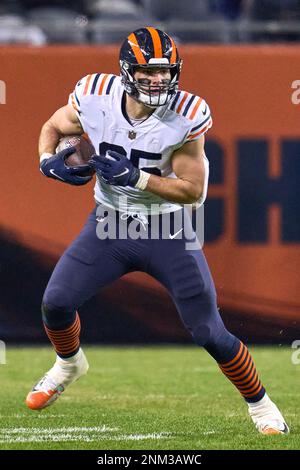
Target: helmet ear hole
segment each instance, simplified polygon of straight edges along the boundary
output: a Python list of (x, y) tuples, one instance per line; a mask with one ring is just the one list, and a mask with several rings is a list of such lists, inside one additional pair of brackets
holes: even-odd
[[(128, 36), (123, 43), (120, 50), (120, 60), (121, 78), (126, 92), (142, 103), (153, 108), (167, 104), (178, 88), (178, 82), (180, 73), (182, 66), (182, 62), (179, 56), (174, 40), (161, 30), (151, 27), (141, 28), (135, 31)], [(135, 80), (134, 75), (137, 68), (141, 69), (150, 67), (160, 68), (169, 68), (171, 73), (171, 79), (169, 85), (161, 85), (160, 90), (155, 89), (151, 91), (151, 85), (146, 92), (140, 88), (138, 82)]]

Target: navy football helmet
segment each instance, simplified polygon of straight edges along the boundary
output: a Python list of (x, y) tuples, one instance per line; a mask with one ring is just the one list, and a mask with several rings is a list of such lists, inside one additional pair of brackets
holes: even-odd
[[(178, 51), (173, 39), (164, 32), (158, 29), (151, 27), (145, 27), (137, 30), (131, 33), (122, 44), (120, 52), (120, 60), (121, 76), (122, 82), (127, 93), (138, 101), (149, 107), (154, 108), (167, 104), (178, 88), (178, 81), (182, 65), (182, 61), (179, 57)], [(134, 77), (136, 70), (151, 69), (169, 69), (171, 78), (167, 80), (163, 80), (159, 86), (150, 85), (146, 80), (136, 80)]]

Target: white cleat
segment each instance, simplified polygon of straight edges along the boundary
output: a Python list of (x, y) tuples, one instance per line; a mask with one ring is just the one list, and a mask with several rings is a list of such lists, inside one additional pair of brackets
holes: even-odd
[(266, 393), (265, 395), (259, 402), (251, 404), (248, 403), (249, 413), (256, 427), (259, 432), (265, 435), (272, 435), (287, 434), (289, 433), (289, 429), (282, 415), (276, 405), (270, 399)]
[(26, 405), (33, 410), (40, 410), (52, 404), (61, 394), (65, 389), (68, 386), (77, 380), (83, 375), (87, 373), (89, 366), (86, 358), (81, 348), (76, 355), (68, 359), (63, 359), (58, 356), (54, 365), (36, 385), (32, 389), (27, 396), (26, 401)]

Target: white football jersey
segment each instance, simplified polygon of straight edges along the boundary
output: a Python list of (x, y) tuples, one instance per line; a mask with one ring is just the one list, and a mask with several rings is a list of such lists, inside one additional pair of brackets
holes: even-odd
[[(184, 91), (177, 91), (168, 104), (159, 107), (144, 121), (131, 123), (126, 113), (125, 104), (126, 95), (120, 77), (110, 74), (102, 74), (98, 73), (85, 76), (77, 83), (74, 91), (70, 94), (69, 103), (76, 111), (84, 131), (88, 136), (98, 154), (106, 154), (107, 150), (114, 150), (127, 156), (135, 166), (145, 171), (164, 177), (177, 178), (172, 170), (171, 161), (172, 153), (186, 143), (197, 139), (213, 125), (210, 110), (206, 102), (202, 98)], [(97, 202), (120, 211), (150, 213), (154, 214), (170, 212), (183, 208), (181, 204), (170, 202), (155, 194), (127, 186), (123, 187), (105, 184), (99, 175), (96, 179), (95, 190), (95, 198)], [(204, 154), (206, 179), (204, 191), (199, 202), (203, 203), (206, 197), (209, 165)]]

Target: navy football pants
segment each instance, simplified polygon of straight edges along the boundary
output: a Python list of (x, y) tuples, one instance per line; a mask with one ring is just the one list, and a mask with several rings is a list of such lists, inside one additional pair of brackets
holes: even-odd
[[(79, 235), (67, 249), (58, 262), (50, 279), (43, 298), (44, 321), (49, 328), (60, 329), (67, 327), (76, 310), (88, 299), (97, 293), (100, 289), (128, 272), (137, 271), (142, 271), (152, 276), (162, 283), (168, 290), (176, 306), (183, 323), (190, 333), (197, 344), (204, 347), (219, 363), (229, 361), (237, 353), (240, 343), (238, 339), (226, 330), (217, 308), (215, 287), (204, 255), (201, 249), (185, 250), (186, 240), (178, 238), (170, 239), (123, 239), (109, 239), (101, 240), (96, 236), (96, 207), (89, 216), (85, 225)], [(189, 218), (184, 216), (185, 224), (191, 224)], [(151, 225), (151, 217), (163, 217), (161, 216), (152, 216), (147, 219)], [(130, 223), (131, 218), (125, 223)]]

